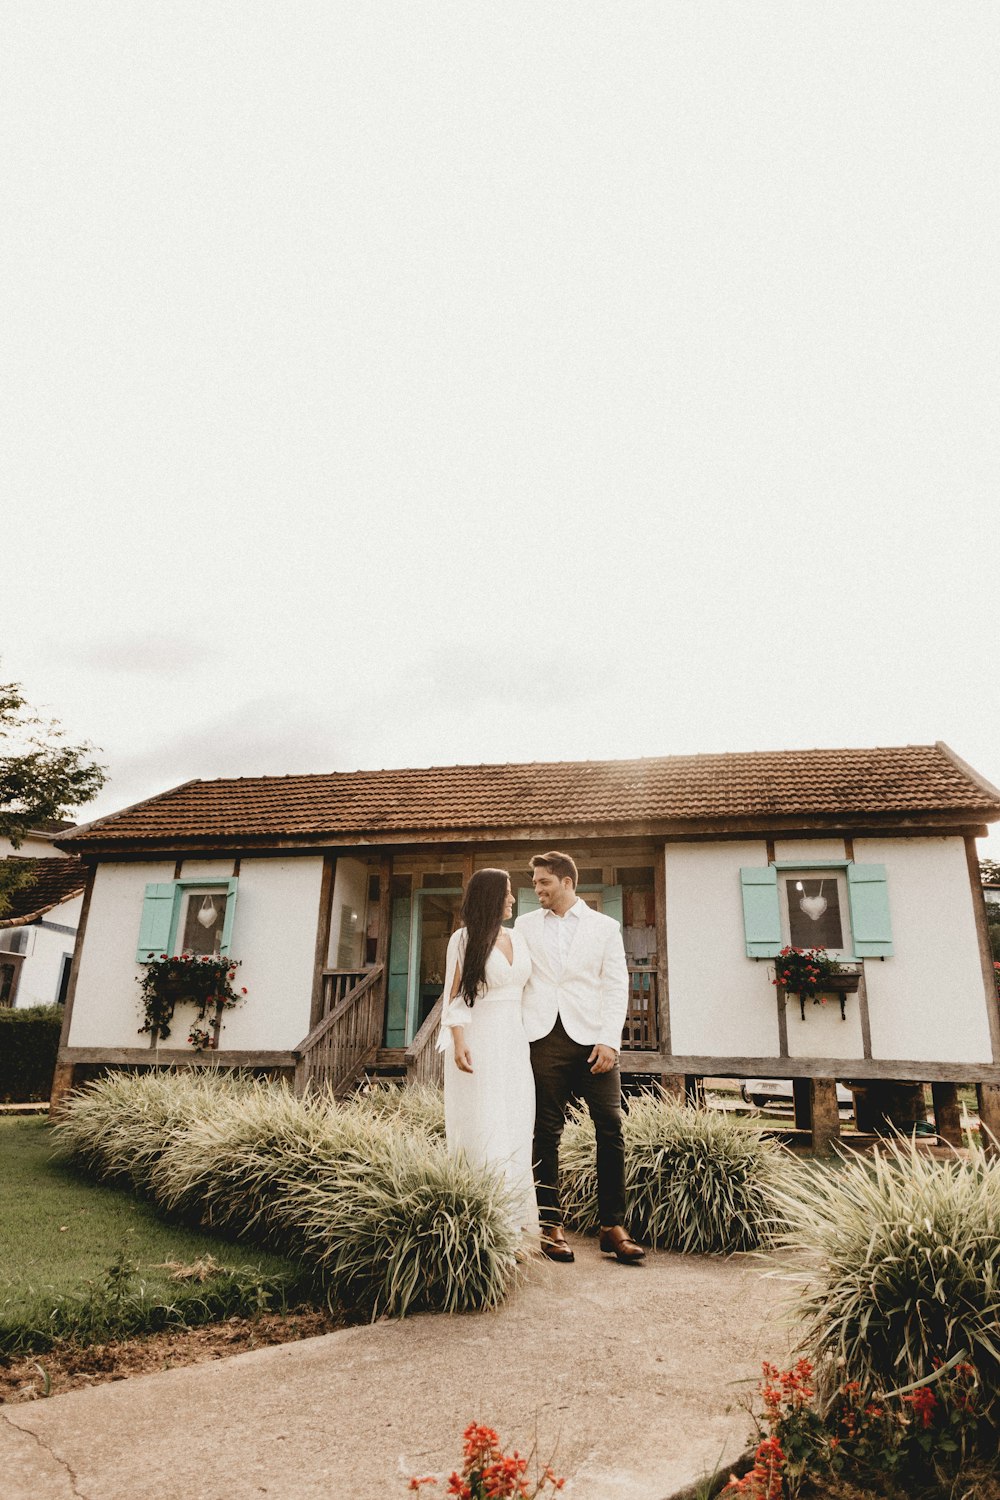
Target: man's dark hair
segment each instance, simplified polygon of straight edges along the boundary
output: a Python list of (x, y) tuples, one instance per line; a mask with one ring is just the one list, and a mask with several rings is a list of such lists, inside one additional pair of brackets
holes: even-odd
[(535, 856), (530, 860), (529, 865), (532, 872), (539, 866), (547, 868), (559, 879), (570, 877), (575, 888), (578, 881), (578, 871), (577, 866), (573, 859), (568, 855), (559, 851), (551, 851), (547, 853)]

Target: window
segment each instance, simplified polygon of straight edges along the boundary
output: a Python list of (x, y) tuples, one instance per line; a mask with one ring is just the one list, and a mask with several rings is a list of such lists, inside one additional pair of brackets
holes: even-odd
[(851, 947), (845, 874), (839, 871), (827, 870), (780, 872), (779, 879), (784, 937), (794, 948), (824, 948), (834, 953), (851, 953)]
[(182, 901), (178, 930), (181, 935), (180, 941), (175, 943), (175, 951), (219, 957), (227, 896), (225, 887), (214, 888), (195, 889), (185, 892)]
[(163, 954), (174, 954), (186, 951), (209, 956), (225, 956), (229, 953), (235, 915), (238, 880), (234, 877), (226, 881), (186, 880), (153, 883), (146, 885), (136, 955), (137, 962), (144, 963), (157, 959)]
[(839, 862), (800, 868), (773, 865), (740, 867), (739, 875), (742, 893), (745, 950), (748, 958), (773, 958), (787, 942), (798, 947), (823, 947), (849, 958), (884, 958), (894, 954), (887, 873), (885, 865)]

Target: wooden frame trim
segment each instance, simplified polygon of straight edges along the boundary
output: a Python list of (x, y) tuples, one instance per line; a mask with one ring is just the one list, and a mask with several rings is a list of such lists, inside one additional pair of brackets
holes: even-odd
[(787, 988), (780, 985), (775, 988), (777, 1004), (777, 1013), (779, 1048), (779, 1058), (785, 1058), (789, 1056), (788, 1030), (787, 1019)]
[(913, 1082), (1000, 1083), (1000, 1063), (929, 1062), (925, 1060), (842, 1059), (799, 1057), (727, 1057), (674, 1055), (624, 1050), (619, 1062), (623, 1074), (683, 1073), (696, 1076), (786, 1078), (802, 1077)]
[(860, 980), (857, 994), (858, 1011), (862, 1034), (863, 1056), (866, 1060), (872, 1060), (871, 1023), (867, 992), (867, 984), (864, 960), (860, 964)]
[(967, 836), (965, 843), (977, 937), (983, 974), (987, 1016), (993, 1061), (1000, 1061), (1000, 1009), (989, 932), (985, 898), (982, 887), (978, 850), (975, 839)]
[(657, 954), (657, 1037), (659, 1045), (666, 1054), (671, 1049), (671, 1032), (669, 990), (668, 934), (666, 896), (666, 847), (662, 844), (654, 856), (654, 900)]
[(218, 1050), (206, 1054), (175, 1048), (160, 1048), (153, 1052), (140, 1048), (60, 1047), (57, 1060), (59, 1065), (94, 1064), (115, 1064), (154, 1065), (160, 1067), (191, 1066), (211, 1067), (276, 1067), (294, 1069), (297, 1055), (291, 1051)]
[(341, 829), (306, 835), (263, 834), (191, 836), (179, 846), (176, 833), (159, 838), (56, 840), (57, 848), (90, 859), (164, 858), (167, 851), (189, 857), (238, 851), (248, 857), (276, 856), (293, 849), (316, 854), (328, 850), (382, 847), (407, 848), (525, 843), (644, 840), (686, 841), (743, 839), (748, 835), (780, 839), (960, 836), (985, 837), (988, 823), (1000, 819), (1000, 805), (984, 801), (983, 805), (930, 811), (853, 813), (821, 815), (810, 821), (802, 814), (776, 818), (762, 815), (739, 818), (665, 819), (598, 824), (592, 822), (533, 825), (444, 826), (439, 828)]
[(77, 932), (67, 990), (59, 1044), (60, 1053), (67, 1045), (69, 1036), (86, 932), (98, 867), (92, 864), (87, 871), (80, 920)]
[(337, 857), (329, 854), (324, 856), (320, 890), (310, 1007), (309, 1029), (310, 1033), (321, 1018), (323, 1002), (323, 971), (327, 963), (332, 925), (332, 902), (335, 886)]

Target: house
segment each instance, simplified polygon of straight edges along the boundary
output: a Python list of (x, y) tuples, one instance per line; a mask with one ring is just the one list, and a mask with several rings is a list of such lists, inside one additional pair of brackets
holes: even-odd
[(15, 865), (26, 877), (11, 893), (0, 921), (0, 1006), (24, 1007), (65, 1002), (82, 910), (87, 870), (81, 859), (49, 856), (38, 858), (10, 858), (3, 863)]
[[(629, 960), (630, 995), (622, 1071), (679, 1087), (701, 1075), (795, 1078), (799, 1111), (819, 1136), (837, 1130), (835, 1079), (933, 1082), (940, 1115), (956, 1129), (955, 1084), (975, 1082), (986, 1123), (1000, 1124), (1000, 1031), (975, 841), (1000, 814), (1000, 793), (941, 742), (933, 745), (685, 756), (602, 762), (469, 766), (193, 781), (60, 837), (59, 845), (89, 868), (81, 940), (69, 992), (54, 1096), (96, 1067), (203, 1061), (185, 1045), (139, 1045), (138, 980), (143, 962), (184, 949), (239, 958), (249, 1002), (226, 1016), (213, 1063), (259, 1068), (343, 1089), (374, 1068), (433, 1078), (440, 1059), (433, 1046), (447, 939), (457, 919), (463, 883), (477, 867), (510, 869), (520, 914), (533, 905), (527, 860), (545, 848), (562, 847), (578, 861), (581, 896), (621, 922)], [(805, 1006), (773, 985), (774, 957), (785, 944), (825, 947), (853, 967), (857, 986), (838, 1003)]]

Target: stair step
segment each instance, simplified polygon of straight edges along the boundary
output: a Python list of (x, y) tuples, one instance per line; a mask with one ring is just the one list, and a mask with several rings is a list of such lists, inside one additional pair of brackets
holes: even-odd
[(380, 1048), (376, 1054), (375, 1063), (375, 1068), (396, 1068), (405, 1071), (406, 1064), (405, 1057), (405, 1048)]

